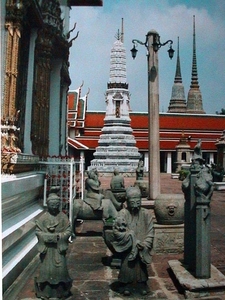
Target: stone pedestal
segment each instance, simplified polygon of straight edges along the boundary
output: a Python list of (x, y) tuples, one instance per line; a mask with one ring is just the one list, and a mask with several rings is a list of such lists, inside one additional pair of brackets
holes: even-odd
[(155, 235), (154, 238), (154, 246), (153, 246), (155, 254), (178, 254), (183, 253), (184, 247), (184, 242), (183, 244), (184, 236), (184, 224), (178, 225), (163, 225), (155, 223), (154, 226)]
[(214, 190), (219, 191), (225, 190), (225, 181), (223, 182), (214, 182)]
[(218, 299), (224, 299), (225, 293), (225, 277), (215, 266), (211, 265), (211, 277), (207, 279), (199, 279), (195, 278), (193, 274), (187, 270), (185, 266), (180, 261), (176, 260), (169, 260), (168, 263), (180, 285), (183, 288), (186, 299), (192, 299), (196, 298), (197, 299), (202, 298), (207, 299)]

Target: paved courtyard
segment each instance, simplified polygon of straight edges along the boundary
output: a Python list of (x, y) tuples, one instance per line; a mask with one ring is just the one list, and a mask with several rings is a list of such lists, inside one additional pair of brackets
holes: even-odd
[[(85, 221), (77, 230), (77, 238), (70, 244), (67, 258), (68, 260), (69, 273), (73, 280), (72, 294), (69, 300), (105, 300), (110, 299), (114, 300), (133, 299), (169, 299), (173, 300), (185, 298), (176, 280), (168, 265), (168, 260), (179, 259), (183, 259), (183, 254), (154, 255), (153, 262), (149, 268), (149, 285), (151, 293), (146, 296), (141, 296), (135, 292), (133, 295), (126, 297), (120, 294), (116, 290), (116, 285), (118, 273), (118, 269), (109, 267), (111, 255), (102, 238), (102, 221)], [(211, 203), (211, 261), (213, 265), (225, 275), (225, 192), (221, 191), (214, 191)], [(19, 279), (9, 295), (5, 300), (25, 300), (36, 299), (34, 291), (33, 277), (38, 273), (38, 258), (37, 258), (26, 271), (24, 276)], [(171, 179), (170, 174), (161, 174), (161, 193), (177, 193), (182, 194), (181, 187), (181, 182), (177, 179)], [(106, 177), (100, 177), (103, 188), (108, 188), (110, 179)], [(215, 299), (213, 300), (225, 299), (225, 295), (216, 295), (213, 297), (206, 297), (200, 299)], [(133, 184), (135, 180), (134, 178), (125, 178), (126, 187)]]

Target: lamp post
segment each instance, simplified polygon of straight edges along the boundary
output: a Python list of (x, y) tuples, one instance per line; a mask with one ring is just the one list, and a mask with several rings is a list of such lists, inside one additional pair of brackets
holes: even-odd
[(169, 40), (164, 43), (161, 43), (159, 34), (154, 30), (152, 30), (147, 33), (145, 42), (142, 42), (136, 39), (132, 40), (133, 46), (131, 53), (134, 60), (138, 51), (136, 48), (137, 44), (144, 45), (147, 49), (148, 76), (148, 128), (149, 136), (148, 140), (149, 158), (148, 162), (149, 170), (149, 198), (154, 201), (160, 193), (160, 156), (159, 133), (159, 93), (158, 70), (158, 50), (163, 46), (170, 43), (170, 47), (168, 53), (171, 60), (175, 51), (172, 48), (173, 41)]

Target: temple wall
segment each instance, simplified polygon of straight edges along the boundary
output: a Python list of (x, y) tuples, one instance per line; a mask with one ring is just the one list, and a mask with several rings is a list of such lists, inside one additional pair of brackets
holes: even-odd
[(49, 156), (53, 155), (60, 154), (59, 152), (60, 140), (59, 142), (60, 134), (60, 111), (61, 107), (60, 102), (60, 71), (62, 64), (62, 60), (58, 59), (54, 59), (52, 65), (51, 75), (50, 86), (50, 116), (51, 116), (49, 120)]
[(31, 128), (32, 116), (32, 99), (33, 87), (33, 83), (34, 75), (33, 77), (34, 71), (34, 57), (35, 45), (35, 41), (37, 37), (37, 29), (32, 29), (31, 32), (29, 55), (28, 74), (27, 88), (26, 101), (25, 121), (24, 142), (24, 153), (31, 154), (32, 154), (32, 147), (30, 137)]
[(37, 253), (37, 239), (35, 233), (35, 220), (39, 217), (43, 210), (41, 203), (39, 203), (39, 197), (43, 195), (41, 194), (44, 181), (44, 174), (33, 172), (25, 174), (25, 173), (16, 176), (12, 175), (2, 178), (2, 259), (2, 267), (3, 289), (4, 293), (30, 262)]

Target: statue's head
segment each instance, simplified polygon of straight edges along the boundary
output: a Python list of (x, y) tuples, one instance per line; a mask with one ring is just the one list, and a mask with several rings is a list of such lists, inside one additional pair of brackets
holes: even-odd
[(135, 214), (136, 213), (138, 212), (141, 206), (141, 193), (140, 189), (136, 186), (135, 187), (131, 187), (127, 188), (126, 192), (127, 204), (129, 211)]
[(114, 175), (119, 175), (119, 171), (116, 167), (114, 170)]
[(60, 199), (57, 194), (53, 193), (50, 193), (47, 199), (47, 204), (49, 213), (51, 213), (53, 215), (57, 215), (59, 213), (60, 203)]
[(98, 172), (97, 168), (94, 168), (93, 171), (98, 178)]
[(117, 217), (114, 221), (113, 227), (119, 231), (121, 232), (125, 232), (127, 227), (127, 224), (125, 219), (123, 215), (119, 215), (121, 216), (117, 216)]
[(98, 174), (97, 169), (93, 169), (88, 172), (88, 176), (89, 178), (94, 180), (98, 180)]

